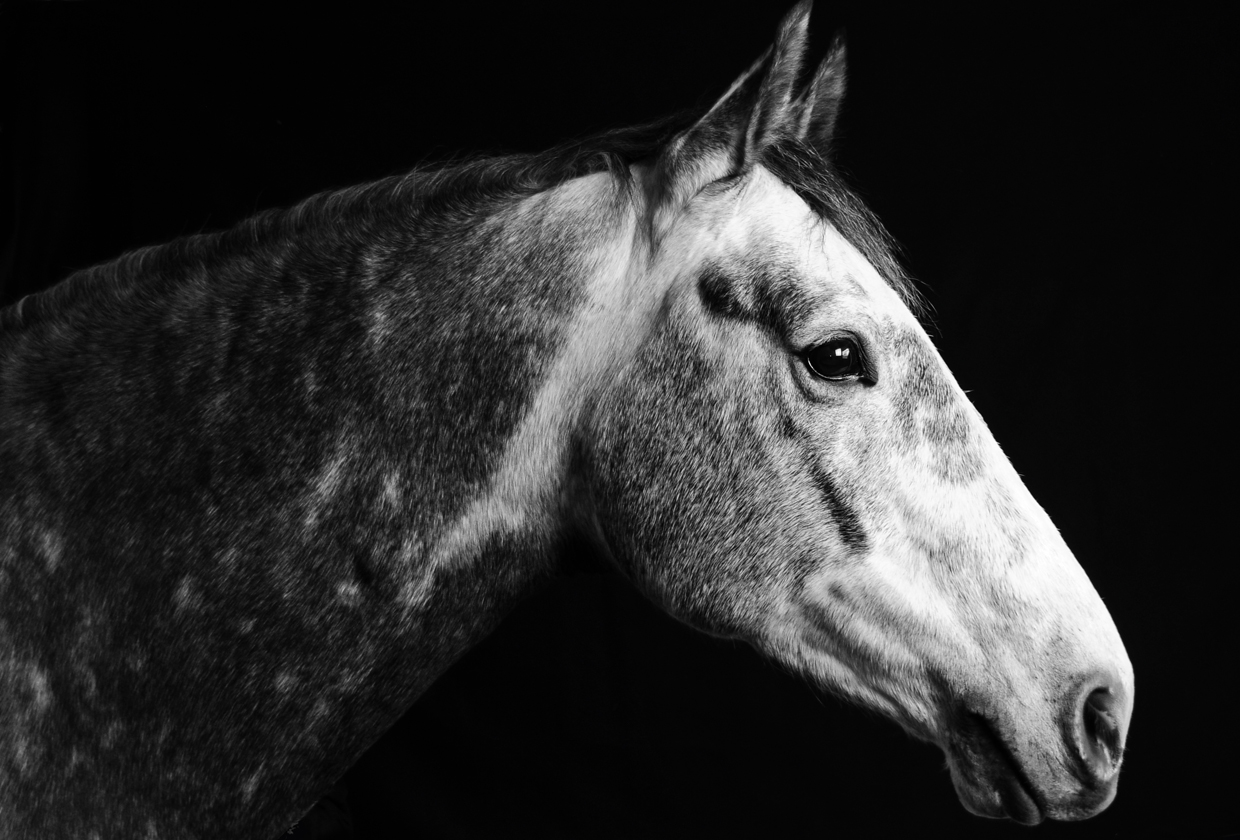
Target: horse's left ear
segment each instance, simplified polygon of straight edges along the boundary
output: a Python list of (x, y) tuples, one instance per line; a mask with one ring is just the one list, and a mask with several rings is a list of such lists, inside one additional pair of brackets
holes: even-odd
[(794, 98), (794, 90), (800, 74), (808, 38), (808, 22), (813, 0), (802, 0), (781, 21), (768, 70), (764, 76), (749, 114), (742, 146), (738, 154), (737, 169), (743, 171), (760, 159), (764, 150), (782, 139), (799, 134), (803, 106), (800, 98)]
[(721, 98), (692, 126), (673, 139), (661, 152), (658, 165), (661, 186), (674, 207), (714, 180), (746, 172), (760, 159), (764, 150), (781, 139), (800, 136), (808, 125), (802, 117), (806, 110), (804, 97), (794, 97), (807, 39), (808, 21), (812, 0), (803, 0), (781, 20), (775, 44), (737, 80)]
[(798, 101), (799, 121), (797, 136), (813, 148), (826, 160), (830, 159), (836, 123), (845, 91), (846, 69), (846, 46), (842, 35), (836, 34), (828, 53), (819, 66), (812, 80), (806, 87)]

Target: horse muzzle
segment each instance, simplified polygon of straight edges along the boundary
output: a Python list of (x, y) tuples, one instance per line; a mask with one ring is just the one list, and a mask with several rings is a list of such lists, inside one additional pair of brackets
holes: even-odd
[(1011, 819), (1022, 824), (1035, 825), (1046, 819), (1081, 820), (1098, 814), (1115, 798), (1133, 698), (1116, 671), (1102, 670), (1082, 681), (1080, 689), (1072, 693), (1059, 716), (1059, 727), (1029, 726), (1025, 715), (971, 709), (966, 704), (957, 709), (946, 749), (954, 785), (965, 809), (980, 816)]

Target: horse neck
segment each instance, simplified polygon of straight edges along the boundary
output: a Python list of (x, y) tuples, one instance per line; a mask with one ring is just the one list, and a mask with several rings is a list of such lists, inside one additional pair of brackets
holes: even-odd
[[(428, 329), (394, 327), (390, 334), (404, 336), (404, 355), (418, 359), (421, 374), (391, 385), (403, 394), (399, 405), (421, 428), (439, 431), (409, 443), (406, 457), (432, 482), (414, 494), (422, 574), (410, 580), (400, 595), (405, 608), (435, 612), (441, 580), (490, 580), (502, 598), (556, 564), (560, 546), (581, 526), (582, 514), (572, 487), (575, 434), (604, 373), (619, 355), (616, 346), (650, 305), (637, 305), (627, 281), (637, 224), (631, 207), (617, 200), (616, 186), (609, 174), (580, 178), (505, 208), (457, 242), (453, 262), (459, 292), (434, 303), (423, 297), (428, 276), (409, 275), (395, 310), (414, 314)], [(482, 255), (462, 271), (462, 254)]]
[[(70, 319), (44, 318), (3, 341), (0, 459), (11, 466), (0, 479), (0, 553), (21, 563), (24, 592), (41, 592), (37, 602), (0, 590), (0, 615), (24, 616), (5, 628), (13, 664), (0, 686), (38, 674), (53, 690), (39, 728), (23, 735), (32, 754), (94, 756), (115, 769), (104, 782), (45, 761), (27, 779), (31, 791), (76, 784), (96, 815), (161, 799), (202, 803), (225, 825), (239, 812), (279, 824), (278, 803), (298, 802), (346, 768), (449, 663), (494, 626), (514, 600), (553, 565), (562, 538), (573, 429), (607, 353), (590, 353), (592, 325), (614, 317), (634, 225), (617, 203), (609, 177), (599, 174), (458, 221), (387, 214), (328, 234), (314, 228), (234, 254), (164, 265), (161, 280), (118, 322), (110, 307), (78, 307)], [(162, 778), (158, 754), (193, 766), (174, 783)], [(94, 719), (109, 738), (89, 740), (74, 721)], [(73, 651), (63, 673), (57, 651)]]

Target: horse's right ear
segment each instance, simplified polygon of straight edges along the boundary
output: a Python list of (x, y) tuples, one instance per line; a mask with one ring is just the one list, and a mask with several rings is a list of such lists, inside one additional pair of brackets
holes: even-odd
[(835, 136), (835, 128), (845, 91), (846, 63), (846, 47), (842, 34), (836, 34), (828, 53), (819, 66), (813, 78), (799, 98), (800, 120), (798, 137), (816, 150), (824, 160), (830, 160), (832, 144)]

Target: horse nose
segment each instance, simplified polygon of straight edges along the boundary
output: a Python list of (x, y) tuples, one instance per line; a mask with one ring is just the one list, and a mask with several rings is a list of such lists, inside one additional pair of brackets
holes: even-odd
[(1131, 712), (1131, 699), (1117, 673), (1104, 670), (1088, 680), (1073, 713), (1072, 733), (1081, 764), (1086, 774), (1085, 781), (1097, 784), (1110, 782), (1118, 771), (1122, 757), (1126, 732)]

